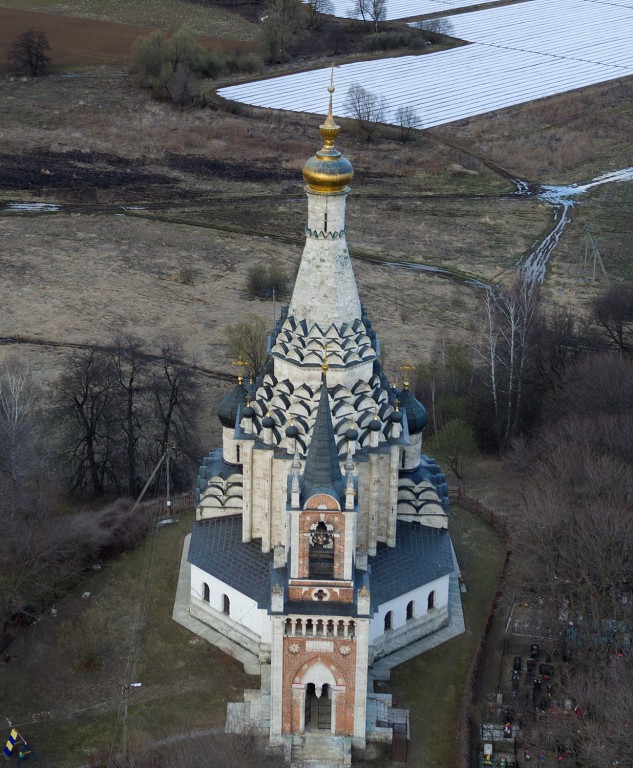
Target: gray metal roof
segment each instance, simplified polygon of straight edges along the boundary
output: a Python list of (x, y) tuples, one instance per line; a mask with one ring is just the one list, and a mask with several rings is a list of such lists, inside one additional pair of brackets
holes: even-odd
[(397, 521), (397, 546), (392, 548), (382, 544), (378, 545), (377, 555), (369, 558), (371, 568), (370, 577), (371, 605), (374, 611), (380, 605), (425, 584), (453, 572), (453, 562), (450, 538), (447, 531), (404, 521)]
[[(262, 553), (260, 541), (241, 542), (242, 524), (240, 514), (196, 522), (193, 527), (188, 559), (191, 563), (256, 601), (260, 609), (270, 606), (271, 573), (275, 573), (285, 583), (286, 575), (272, 570), (273, 553)], [(454, 569), (449, 533), (415, 523), (397, 521), (397, 546), (392, 548), (380, 543), (376, 556), (369, 557), (371, 602), (372, 611), (376, 611), (380, 605), (449, 573)], [(354, 615), (357, 607), (353, 604), (345, 606), (314, 602), (310, 603), (286, 603), (286, 611), (324, 615), (330, 612), (342, 615)], [(357, 579), (363, 574), (357, 571)]]
[(261, 552), (261, 541), (242, 542), (242, 515), (233, 515), (226, 517), (209, 519), (194, 523), (192, 533), (188, 558), (189, 562), (256, 601), (259, 608), (268, 607), (270, 601), (271, 579), (270, 572), (273, 554)]

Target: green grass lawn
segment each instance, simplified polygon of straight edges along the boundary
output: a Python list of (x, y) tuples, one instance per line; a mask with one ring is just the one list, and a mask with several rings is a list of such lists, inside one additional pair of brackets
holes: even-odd
[[(56, 618), (46, 617), (32, 627), (28, 637), (12, 649), (16, 657), (8, 664), (0, 665), (0, 718), (14, 722), (34, 745), (43, 765), (71, 767), (86, 764), (90, 755), (110, 752), (132, 634), (138, 613), (139, 582), (150, 542), (146, 541), (138, 548), (86, 575), (68, 598), (59, 604)], [(245, 675), (241, 665), (175, 623), (171, 617), (183, 539), (191, 529), (193, 510), (181, 514), (178, 524), (155, 531), (155, 556), (146, 618), (137, 663), (132, 666), (129, 674), (144, 685), (129, 692), (128, 735), (131, 743), (145, 743), (193, 730), (224, 726), (227, 701), (241, 701), (244, 689), (259, 686), (259, 679)], [(83, 592), (91, 592), (90, 601), (80, 599)]]
[(385, 683), (380, 689), (393, 694), (395, 705), (410, 708), (411, 738), (409, 745), (408, 763), (419, 768), (452, 768), (455, 764), (455, 728), (470, 666), (477, 649), (494, 596), (506, 552), (494, 532), (475, 515), (461, 508), (453, 507), (450, 525), (453, 541), (468, 591), (462, 597), (466, 629), (464, 634), (394, 669), (389, 683)]

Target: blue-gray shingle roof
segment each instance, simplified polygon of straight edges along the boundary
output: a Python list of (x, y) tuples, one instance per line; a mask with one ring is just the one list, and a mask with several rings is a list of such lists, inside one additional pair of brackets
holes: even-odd
[[(189, 562), (256, 601), (259, 608), (267, 608), (270, 604), (272, 553), (262, 553), (260, 541), (241, 542), (242, 526), (240, 514), (196, 522), (193, 527), (188, 558)], [(453, 568), (452, 552), (448, 533), (416, 523), (397, 521), (397, 546), (392, 548), (380, 543), (376, 555), (369, 558), (371, 603), (372, 612), (380, 605), (452, 572)], [(354, 615), (356, 607), (353, 603), (345, 606), (314, 602), (310, 603), (287, 603), (286, 611), (320, 614), (326, 615), (330, 611), (339, 615)]]
[(260, 541), (242, 542), (242, 515), (227, 516), (196, 522), (193, 526), (188, 558), (189, 562), (256, 601), (259, 608), (269, 607), (271, 586), (270, 570), (273, 557), (272, 553), (262, 553)]
[(397, 546), (392, 548), (382, 544), (378, 545), (377, 555), (368, 558), (371, 568), (370, 581), (371, 601), (372, 609), (376, 610), (378, 606), (416, 588), (452, 572), (453, 568), (452, 551), (448, 532), (415, 523), (397, 521)]

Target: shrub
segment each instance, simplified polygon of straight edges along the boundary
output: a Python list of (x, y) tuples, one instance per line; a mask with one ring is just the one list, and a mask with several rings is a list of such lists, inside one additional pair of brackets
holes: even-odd
[(430, 44), (423, 33), (419, 29), (409, 28), (410, 29), (395, 30), (379, 32), (365, 37), (360, 44), (360, 49), (365, 52), (369, 52), (395, 50), (403, 48), (417, 50), (424, 48)]
[(260, 72), (263, 68), (263, 62), (260, 56), (251, 52), (237, 54), (226, 60), (226, 68), (231, 73), (244, 73), (251, 74)]
[(213, 78), (217, 77), (227, 69), (227, 61), (222, 52), (210, 51), (203, 56), (200, 62), (200, 67), (199, 71), (201, 75), (209, 78)]
[(206, 51), (199, 41), (196, 32), (184, 26), (169, 39), (158, 29), (145, 37), (138, 38), (133, 45), (130, 72), (135, 75), (138, 83), (143, 88), (150, 88), (167, 96), (176, 103), (182, 105), (190, 104), (194, 98), (194, 81), (202, 75), (215, 76), (225, 69), (224, 57), (220, 53)]
[(247, 293), (250, 298), (265, 298), (272, 297), (274, 291), (276, 297), (279, 298), (285, 295), (288, 289), (288, 279), (284, 269), (276, 265), (265, 265), (260, 263), (250, 267), (247, 276)]

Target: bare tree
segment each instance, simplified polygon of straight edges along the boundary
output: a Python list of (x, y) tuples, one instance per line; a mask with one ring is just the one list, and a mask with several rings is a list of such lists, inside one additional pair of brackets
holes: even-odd
[(312, 29), (319, 30), (322, 25), (322, 15), (334, 15), (334, 3), (330, 0), (306, 0), (306, 4), (309, 16), (309, 23)]
[(41, 446), (41, 433), (38, 407), (41, 394), (35, 384), (30, 371), (17, 361), (8, 364), (0, 374), (0, 469), (8, 475), (16, 489), (23, 489), (24, 483), (39, 470), (38, 451)]
[[(191, 369), (183, 363), (183, 354), (180, 341), (172, 339), (161, 343), (160, 356), (151, 368), (151, 392), (153, 399), (157, 433), (157, 445), (156, 460), (165, 454), (168, 450), (173, 451), (170, 472), (175, 475), (172, 487), (182, 486), (188, 482), (187, 466), (191, 461), (196, 462), (200, 454), (193, 421), (193, 417), (198, 399), (198, 387)], [(176, 457), (182, 457), (183, 461), (178, 461)]]
[(483, 362), (488, 393), (491, 401), (498, 441), (501, 446), (507, 445), (509, 440), (519, 429), (522, 415), (525, 390), (533, 359), (533, 339), (538, 317), (539, 293), (533, 285), (521, 278), (510, 292), (487, 290), (484, 300), (484, 335), (477, 352)]
[(374, 30), (377, 32), (379, 28), (379, 22), (386, 18), (387, 3), (386, 0), (354, 0), (352, 12), (353, 17), (362, 19), (365, 22), (373, 24)]
[(48, 54), (50, 46), (44, 32), (30, 28), (18, 36), (13, 45), (9, 54), (9, 60), (12, 66), (18, 70), (28, 72), (32, 77), (48, 75), (51, 59)]
[(384, 119), (386, 108), (386, 100), (372, 93), (359, 84), (355, 83), (348, 88), (346, 103), (347, 110), (356, 121), (359, 132), (367, 141), (371, 140), (379, 125)]
[(67, 358), (63, 373), (55, 386), (56, 396), (55, 411), (62, 434), (61, 452), (71, 488), (78, 490), (89, 488), (94, 496), (102, 495), (109, 484), (116, 483), (116, 471), (114, 466), (116, 446), (114, 401), (115, 395), (115, 372), (108, 355), (93, 348), (72, 354)]
[(242, 321), (226, 327), (226, 338), (231, 354), (236, 358), (240, 357), (249, 364), (253, 373), (257, 374), (262, 368), (267, 358), (267, 344), (269, 332), (267, 324), (257, 315), (249, 314)]
[(449, 18), (444, 17), (442, 18), (437, 18), (416, 22), (414, 26), (423, 31), (431, 33), (433, 35), (438, 35), (451, 36), (453, 33), (453, 25)]
[(633, 352), (633, 283), (613, 284), (602, 296), (596, 299), (593, 304), (593, 310), (595, 321), (605, 334), (609, 342), (622, 352)]
[(404, 143), (410, 140), (412, 131), (420, 127), (421, 123), (419, 116), (415, 109), (409, 105), (403, 105), (398, 107), (394, 114), (395, 122), (399, 129), (400, 141)]
[(273, 64), (283, 63), (289, 60), (291, 48), (296, 36), (296, 32), (301, 23), (301, 18), (305, 10), (300, 0), (270, 0), (267, 4), (267, 13), (263, 19), (263, 24), (261, 32), (261, 39), (269, 62)]
[(122, 436), (124, 448), (124, 474), (126, 478), (126, 493), (133, 498), (139, 489), (141, 482), (140, 474), (144, 474), (147, 468), (140, 465), (139, 458), (139, 441), (147, 434), (143, 427), (148, 421), (145, 395), (149, 392), (148, 369), (146, 356), (139, 340), (129, 336), (116, 338), (111, 360), (114, 367), (116, 405), (118, 417), (118, 423)]

